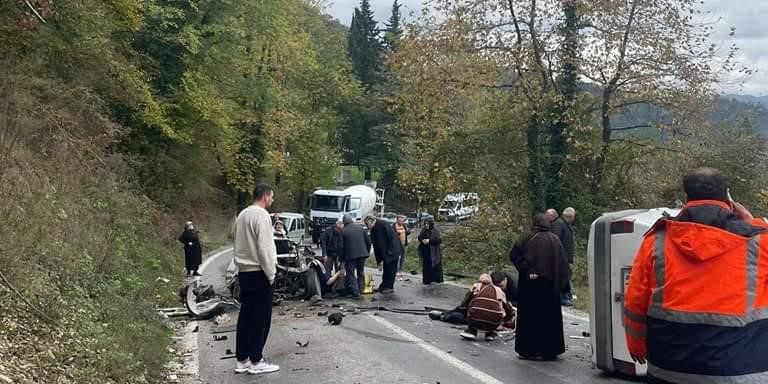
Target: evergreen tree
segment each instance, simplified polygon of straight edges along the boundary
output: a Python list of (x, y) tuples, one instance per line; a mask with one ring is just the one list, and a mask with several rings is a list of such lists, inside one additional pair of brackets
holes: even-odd
[(392, 12), (387, 24), (387, 29), (384, 37), (384, 41), (388, 49), (392, 51), (396, 49), (400, 42), (403, 32), (401, 25), (401, 16), (400, 9), (402, 5), (398, 0), (394, 0), (392, 7)]
[(355, 8), (348, 38), (349, 54), (351, 60), (356, 74), (366, 89), (371, 89), (376, 82), (378, 69), (382, 47), (378, 32), (377, 23), (374, 19), (369, 0), (361, 0), (360, 7)]

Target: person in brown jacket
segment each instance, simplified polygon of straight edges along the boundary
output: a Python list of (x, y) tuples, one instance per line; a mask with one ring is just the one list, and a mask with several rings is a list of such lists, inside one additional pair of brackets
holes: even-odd
[(504, 292), (507, 282), (507, 277), (505, 273), (497, 271), (490, 275), (486, 274), (481, 275), (478, 282), (473, 285), (462, 303), (460, 307), (467, 308), (467, 320), (468, 328), (459, 335), (465, 340), (476, 340), (478, 330), (485, 332), (485, 341), (493, 341), (496, 337), (496, 331), (502, 324), (510, 322), (515, 314), (514, 310), (507, 300)]

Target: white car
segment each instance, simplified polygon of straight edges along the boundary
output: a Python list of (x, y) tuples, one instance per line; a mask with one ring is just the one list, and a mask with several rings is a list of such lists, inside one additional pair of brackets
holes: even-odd
[[(275, 243), (277, 255), (276, 275), (274, 285), (275, 295), (285, 295), (291, 297), (299, 296), (306, 299), (316, 295), (321, 295), (320, 274), (325, 272), (323, 263), (319, 261), (310, 246), (299, 244), (285, 238), (275, 238)], [(239, 270), (232, 257), (225, 272), (225, 285), (230, 291), (233, 298), (240, 300), (240, 290), (238, 278)]]
[(479, 210), (478, 204), (479, 200), (477, 193), (469, 192), (465, 193), (447, 194), (437, 212), (437, 216), (438, 220), (450, 220), (457, 221), (473, 217)]
[(296, 243), (303, 244), (305, 238), (306, 228), (306, 220), (303, 214), (288, 212), (281, 212), (276, 214), (284, 224), (287, 234), (287, 238)]

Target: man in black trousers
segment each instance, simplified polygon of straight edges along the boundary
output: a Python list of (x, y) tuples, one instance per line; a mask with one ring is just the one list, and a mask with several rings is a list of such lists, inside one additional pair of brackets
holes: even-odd
[(236, 362), (235, 373), (263, 374), (278, 371), (280, 366), (264, 361), (263, 352), (271, 326), (272, 302), (277, 262), (277, 255), (273, 235), (272, 222), (267, 209), (272, 203), (274, 195), (272, 188), (265, 184), (257, 184), (253, 192), (254, 202), (238, 214), (235, 224), (234, 260), (238, 268), (238, 276), (241, 293), (241, 307), (237, 323), (236, 344)]
[(347, 291), (346, 297), (357, 299), (362, 299), (361, 293), (365, 287), (365, 262), (370, 253), (371, 243), (370, 237), (363, 227), (355, 222), (349, 215), (344, 215), (343, 220), (344, 228), (342, 232), (343, 244), (343, 256), (346, 272), (345, 284)]
[(392, 225), (380, 220), (373, 216), (369, 216), (365, 218), (365, 222), (371, 233), (371, 239), (377, 264), (383, 264), (383, 271), (382, 282), (377, 290), (382, 293), (389, 293), (393, 292), (395, 278), (401, 251), (399, 240), (395, 234)]

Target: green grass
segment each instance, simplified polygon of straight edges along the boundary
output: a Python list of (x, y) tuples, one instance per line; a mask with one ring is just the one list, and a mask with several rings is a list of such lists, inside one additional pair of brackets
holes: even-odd
[(579, 286), (574, 283), (573, 290), (573, 295), (577, 296), (577, 300), (573, 301), (573, 308), (586, 312), (589, 312), (589, 307), (591, 300), (589, 294), (589, 290), (588, 286)]

